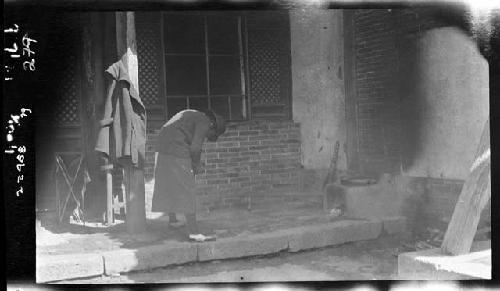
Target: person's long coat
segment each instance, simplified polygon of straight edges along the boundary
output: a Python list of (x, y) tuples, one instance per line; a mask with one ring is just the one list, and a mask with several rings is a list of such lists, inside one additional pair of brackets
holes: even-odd
[(107, 75), (116, 82), (112, 100), (112, 124), (101, 128), (98, 134), (95, 150), (104, 153), (110, 158), (111, 162), (123, 162), (124, 160), (131, 161), (132, 165), (138, 168), (143, 168), (145, 163), (146, 125), (146, 109), (131, 81), (128, 73), (122, 61), (120, 60), (109, 67), (106, 71)]
[(155, 169), (155, 180), (152, 207), (152, 211), (180, 213), (194, 213), (196, 210), (196, 185), (194, 175), (192, 168), (197, 166), (200, 160), (202, 145), (208, 133), (210, 126), (210, 120), (204, 113), (194, 110), (185, 110), (180, 112), (170, 119), (162, 128), (159, 135), (156, 146), (157, 155)]

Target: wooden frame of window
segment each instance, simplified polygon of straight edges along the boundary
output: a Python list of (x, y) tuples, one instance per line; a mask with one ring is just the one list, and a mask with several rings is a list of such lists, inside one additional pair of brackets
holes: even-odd
[[(185, 108), (197, 108), (191, 104), (195, 97), (199, 101), (206, 97), (206, 104), (208, 108), (212, 108), (216, 99), (223, 100), (226, 116), (229, 120), (240, 121), (248, 120), (249, 99), (247, 95), (246, 61), (246, 46), (244, 36), (244, 23), (242, 14), (230, 14), (229, 17), (236, 21), (237, 41), (237, 53), (230, 53), (212, 52), (209, 46), (210, 44), (209, 31), (210, 27), (208, 18), (216, 16), (227, 17), (227, 13), (222, 14), (217, 12), (163, 12), (161, 18), (161, 32), (163, 52), (162, 59), (164, 68), (165, 92), (165, 105), (166, 119), (172, 116), (174, 109), (170, 113), (168, 102), (176, 98), (182, 98)], [(171, 15), (177, 16), (181, 15), (201, 17), (203, 24), (203, 52), (169, 52), (166, 46), (166, 36), (165, 29), (166, 22), (165, 18)], [(205, 92), (196, 94), (190, 93), (172, 93), (168, 92), (169, 83), (168, 78), (167, 58), (174, 58), (177, 57), (204, 57), (204, 64), (205, 84), (201, 84)], [(213, 68), (215, 59), (219, 57), (236, 57), (235, 67), (239, 74), (239, 84), (238, 93), (234, 92), (229, 92), (222, 94), (213, 91), (214, 82), (217, 76)], [(234, 100), (238, 100), (242, 107), (233, 104)]]
[[(142, 30), (148, 35), (138, 39), (138, 46), (144, 43), (141, 61), (144, 65), (142, 73), (144, 84), (155, 86), (144, 95), (150, 121), (156, 124), (163, 123), (177, 111), (188, 107), (201, 108), (214, 107), (234, 121), (241, 121), (259, 119), (292, 119), (291, 83), (291, 62), (289, 17), (286, 11), (164, 11), (142, 16), (142, 21), (137, 25), (145, 25)], [(147, 50), (161, 48), (160, 52)], [(155, 30), (153, 23), (158, 23)]]

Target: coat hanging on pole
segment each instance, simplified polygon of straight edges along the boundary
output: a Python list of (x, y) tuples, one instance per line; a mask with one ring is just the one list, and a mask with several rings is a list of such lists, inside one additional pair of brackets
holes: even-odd
[(145, 220), (145, 212), (144, 197), (145, 193), (144, 176), (146, 133), (146, 110), (131, 80), (125, 65), (121, 59), (106, 70), (106, 76), (110, 78), (104, 109), (104, 115), (101, 121), (95, 149), (98, 152), (103, 153), (107, 161), (103, 169), (106, 173), (107, 203), (106, 220), (108, 224), (114, 224), (113, 211), (112, 182), (111, 170), (114, 164), (120, 164), (124, 169), (123, 183), (125, 187), (126, 201), (126, 216), (127, 232), (136, 233), (144, 230)]
[[(132, 83), (124, 63), (121, 60), (111, 65), (105, 72), (114, 85), (111, 102), (106, 102), (105, 107), (111, 106), (111, 108), (105, 108), (105, 115), (101, 123), (101, 127), (98, 134), (95, 150), (103, 153), (107, 155), (112, 163), (125, 163), (124, 159), (129, 159), (133, 166), (141, 169), (144, 168), (145, 158), (146, 130), (146, 110), (144, 105)], [(110, 116), (106, 116), (106, 112), (110, 112)]]

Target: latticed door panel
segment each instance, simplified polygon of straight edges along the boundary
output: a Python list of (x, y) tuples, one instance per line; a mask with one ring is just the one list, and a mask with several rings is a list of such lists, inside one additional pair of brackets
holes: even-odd
[(135, 12), (136, 30), (136, 34), (138, 57), (139, 94), (146, 107), (148, 118), (148, 128), (158, 128), (166, 121), (165, 96), (165, 83), (164, 78), (163, 55), (161, 28), (161, 12)]
[(249, 41), (248, 47), (249, 53), (249, 70), (251, 78), (250, 89), (251, 98), (252, 105), (278, 105), (282, 103), (280, 92), (280, 43), (277, 37), (277, 31), (269, 30), (259, 30), (249, 32)]
[(138, 56), (139, 72), (139, 84), (140, 96), (146, 107), (155, 107), (160, 106), (164, 103), (162, 95), (161, 74), (162, 59), (161, 52), (162, 54), (160, 13), (144, 12), (137, 12), (135, 17), (136, 23), (136, 33)]
[(252, 13), (247, 16), (247, 37), (249, 85), (249, 92), (252, 116), (254, 118), (288, 118), (290, 115), (290, 109), (289, 105), (291, 81), (290, 80), (290, 50), (289, 21), (288, 14), (283, 12), (278, 11), (276, 12), (260, 12)]
[[(79, 103), (79, 99), (76, 70), (75, 66), (66, 66), (63, 71), (61, 81), (57, 91), (57, 97), (55, 121), (58, 126), (76, 126), (80, 124)], [(77, 62), (75, 54), (70, 54), (68, 57), (70, 63), (75, 64)]]
[(60, 19), (54, 21), (54, 25), (48, 37), (48, 49), (54, 52), (58, 56), (56, 60), (47, 61), (51, 68), (51, 76), (47, 79), (53, 84), (52, 99), (53, 103), (51, 105), (53, 109), (50, 118), (52, 124), (59, 127), (80, 126), (80, 116), (79, 105), (80, 101), (79, 82), (78, 72), (79, 64), (78, 56), (79, 50), (80, 33), (79, 29), (75, 27), (78, 23), (73, 19), (69, 19), (65, 16)]

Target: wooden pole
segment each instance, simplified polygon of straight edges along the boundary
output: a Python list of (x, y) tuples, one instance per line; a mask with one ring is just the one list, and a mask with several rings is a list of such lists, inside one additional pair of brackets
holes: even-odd
[(442, 252), (448, 254), (457, 255), (469, 253), (470, 251), (480, 218), (481, 213), (491, 196), (491, 172), (490, 149), (490, 140), (489, 117), (484, 127), (477, 151), (468, 177), (465, 182), (446, 232), (441, 247)]
[[(136, 167), (129, 161), (124, 164), (124, 181), (126, 196), (126, 224), (127, 232), (133, 234), (145, 231), (146, 220), (145, 215), (145, 193), (144, 170)], [(136, 40), (135, 27), (135, 16), (134, 12), (116, 12), (116, 25), (117, 47), (117, 52), (127, 70), (133, 87), (139, 94), (138, 73), (138, 64)], [(126, 114), (131, 111), (131, 105), (130, 100), (123, 100), (124, 107), (128, 107), (130, 110), (125, 109), (124, 112)]]
[(126, 197), (126, 224), (127, 232), (133, 234), (145, 231), (146, 220), (145, 207), (145, 194), (144, 171), (130, 164), (125, 166), (124, 167), (124, 181)]
[(113, 165), (108, 162), (108, 158), (105, 158), (104, 165), (101, 169), (105, 172), (106, 178), (106, 212), (105, 221), (107, 225), (111, 225), (114, 223), (113, 206), (113, 195), (112, 177), (112, 173)]

